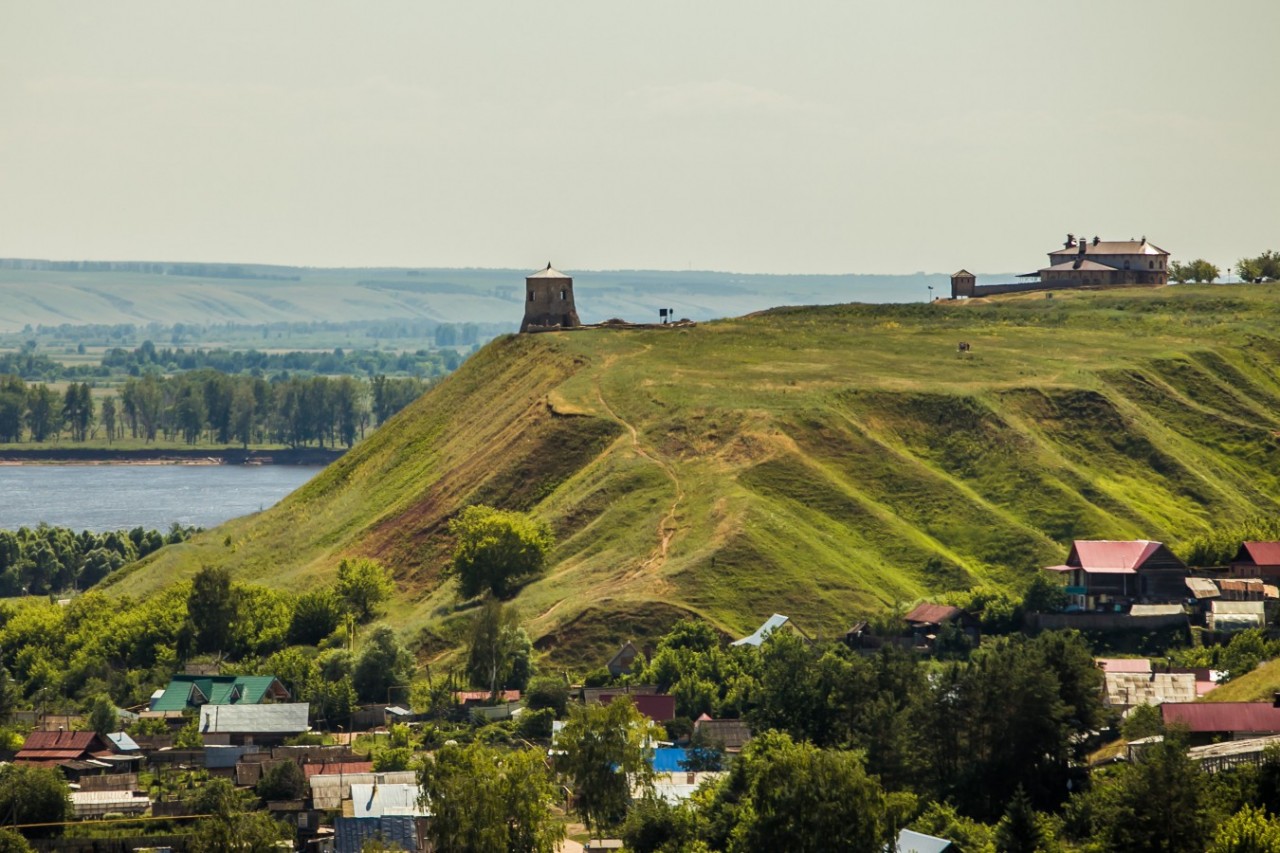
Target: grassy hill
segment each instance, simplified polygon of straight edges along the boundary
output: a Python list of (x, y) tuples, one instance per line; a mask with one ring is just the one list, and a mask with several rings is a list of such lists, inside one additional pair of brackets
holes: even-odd
[(550, 571), (514, 599), (536, 643), (556, 661), (580, 664), (622, 638), (650, 636), (684, 613), (699, 613), (733, 634), (748, 631), (774, 611), (790, 614), (810, 633), (842, 632), (857, 615), (937, 592), (986, 583), (1019, 588), (1039, 566), (1061, 560), (1072, 537), (1158, 538), (1175, 545), (1214, 526), (1277, 510), (1280, 497), (1280, 297), (1271, 288), (1242, 286), (1027, 295), (962, 303), (785, 308), (686, 329), (594, 331), (498, 338), (447, 380), (282, 504), (169, 549), (118, 580), (112, 589), (140, 594), (189, 575), (202, 565), (227, 565), (241, 578), (298, 590), (330, 579), (342, 555), (373, 555), (394, 566), (401, 593), (390, 617), (431, 654), (451, 647), (470, 615), (441, 576), (450, 548), (444, 524), (461, 507), (474, 501), (534, 512), (552, 523), (558, 541)]

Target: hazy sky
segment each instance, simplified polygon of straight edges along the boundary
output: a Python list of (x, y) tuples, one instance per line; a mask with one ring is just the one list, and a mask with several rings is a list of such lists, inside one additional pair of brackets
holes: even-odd
[(262, 262), (311, 265), (539, 266), (551, 259), (560, 269), (692, 268), (760, 272), (1022, 271), (1037, 268), (1068, 231), (1121, 239), (1144, 235), (1183, 259), (1203, 256), (1221, 264), (1280, 245), (1280, 1), (1262, 0), (868, 2), (463, 2), (64, 2), (0, 0), (0, 256)]

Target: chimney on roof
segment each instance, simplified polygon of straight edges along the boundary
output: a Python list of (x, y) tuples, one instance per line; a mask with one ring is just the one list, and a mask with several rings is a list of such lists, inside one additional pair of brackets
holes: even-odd
[(1100, 237), (1096, 235), (1095, 235), (1092, 242), (1093, 245), (1096, 246), (1098, 245), (1100, 241)]
[(1141, 237), (1141, 242), (1144, 246), (1147, 242), (1145, 235)]
[(1075, 241), (1074, 234), (1068, 232), (1067, 238), (1064, 244), (1064, 248), (1071, 248), (1075, 246)]
[(1082, 237), (1078, 243), (1078, 255), (1083, 256), (1087, 249), (1087, 240)]

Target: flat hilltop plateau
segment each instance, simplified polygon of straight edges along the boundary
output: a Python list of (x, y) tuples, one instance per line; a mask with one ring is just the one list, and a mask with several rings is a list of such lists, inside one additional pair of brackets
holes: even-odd
[(655, 636), (674, 620), (693, 612), (740, 636), (774, 612), (789, 614), (810, 634), (830, 636), (864, 615), (937, 593), (980, 585), (1020, 590), (1040, 566), (1061, 562), (1071, 538), (1153, 538), (1177, 546), (1216, 527), (1277, 511), (1280, 489), (1280, 292), (1269, 286), (1180, 287), (1044, 294), (934, 304), (788, 307), (688, 328), (562, 332), (497, 338), (448, 378), (282, 503), (164, 550), (115, 578), (108, 591), (139, 595), (188, 577), (203, 565), (228, 566), (237, 579), (294, 590), (329, 582), (343, 556), (374, 556), (393, 568), (399, 592), (388, 616), (428, 658), (459, 645), (472, 612), (444, 574), (452, 550), (446, 523), (465, 505), (480, 503), (530, 512), (550, 522), (557, 538), (549, 570), (512, 599), (538, 648), (559, 664), (594, 665), (620, 640)]

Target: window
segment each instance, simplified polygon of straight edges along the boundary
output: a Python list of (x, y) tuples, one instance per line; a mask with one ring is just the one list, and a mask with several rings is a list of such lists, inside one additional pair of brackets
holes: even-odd
[(534, 301), (534, 291), (530, 290), (528, 294), (528, 298), (530, 302)]
[(1154, 269), (1154, 261), (1149, 261), (1149, 269)]
[(560, 292), (560, 298), (562, 301), (567, 299), (566, 295), (567, 291), (563, 289)]

